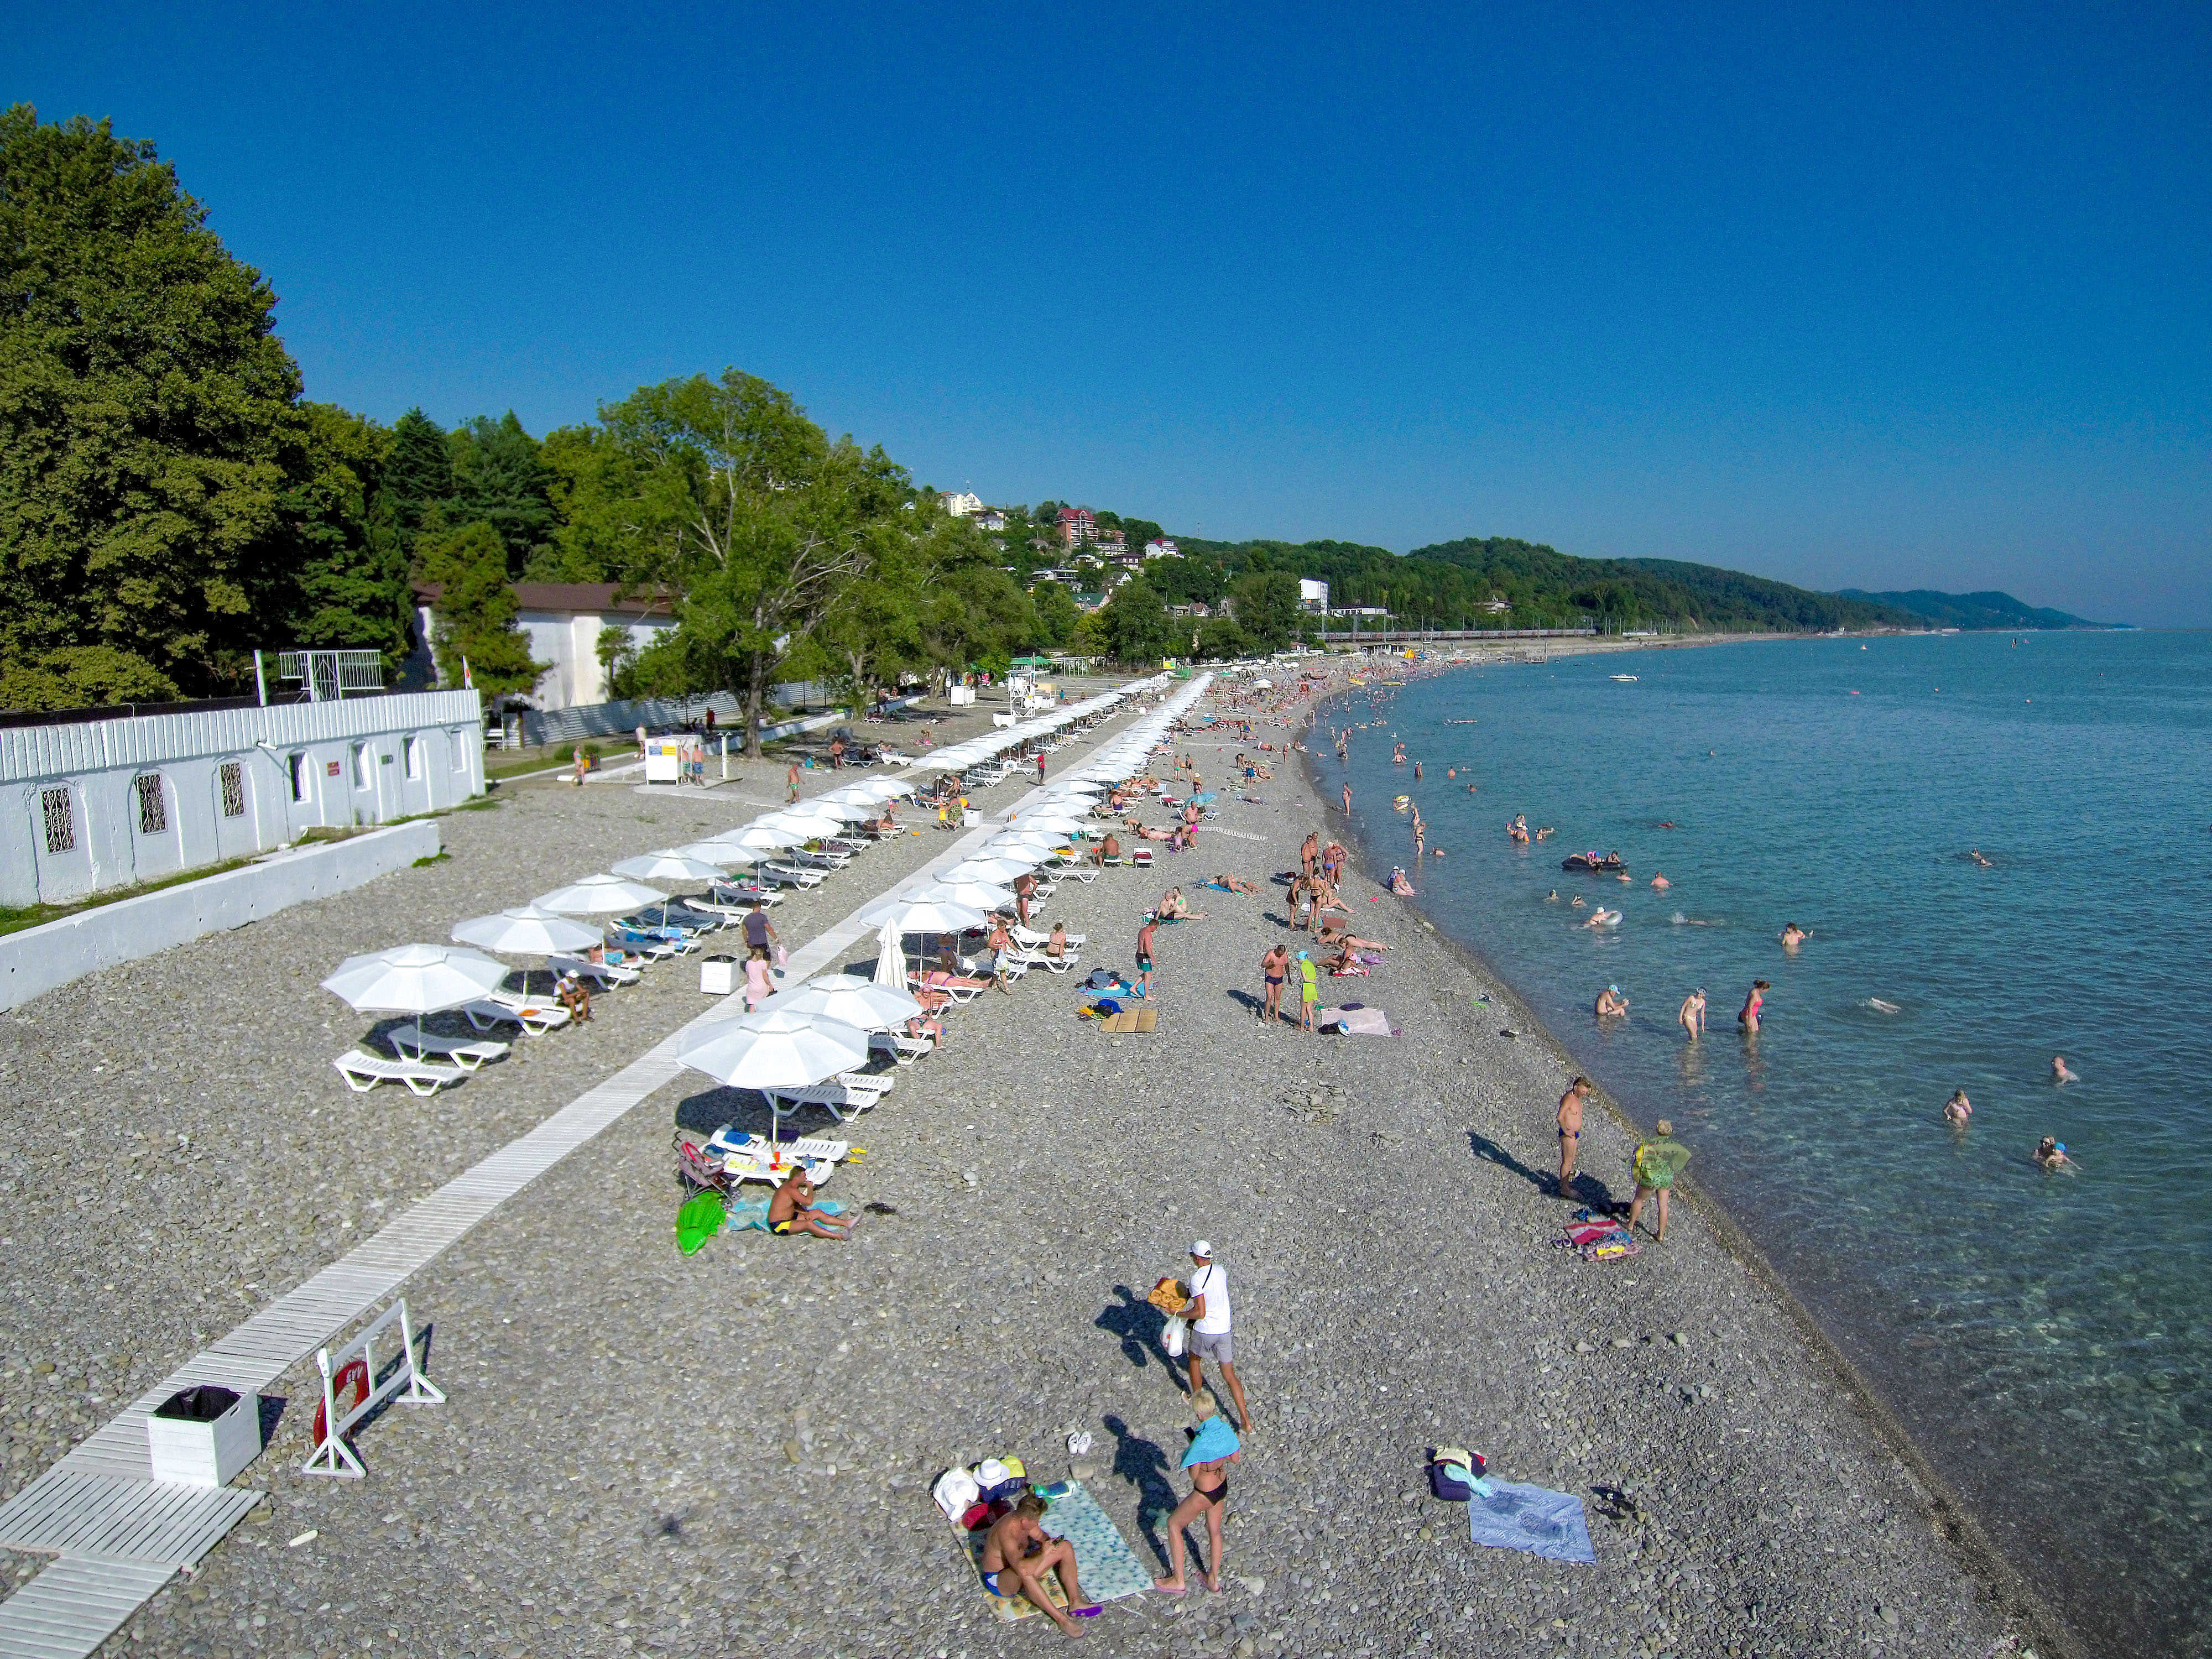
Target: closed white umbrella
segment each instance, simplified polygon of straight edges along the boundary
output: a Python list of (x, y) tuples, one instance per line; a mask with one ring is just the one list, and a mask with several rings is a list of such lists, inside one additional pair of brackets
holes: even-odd
[(878, 932), (878, 954), (873, 981), (880, 987), (903, 990), (906, 984), (906, 969), (898, 917), (894, 914), (884, 920)]
[(869, 1031), (890, 1030), (922, 1012), (920, 1002), (902, 989), (887, 988), (869, 979), (841, 974), (819, 977), (777, 997), (775, 1006), (780, 1011), (792, 1015), (815, 1015)]
[(532, 902), (541, 908), (572, 914), (611, 914), (635, 908), (643, 904), (665, 901), (666, 895), (656, 888), (609, 874), (595, 874), (540, 896)]
[(501, 953), (542, 956), (586, 949), (603, 941), (600, 930), (549, 909), (532, 905), (508, 908), (496, 914), (463, 921), (453, 927), (451, 937), (458, 943)]

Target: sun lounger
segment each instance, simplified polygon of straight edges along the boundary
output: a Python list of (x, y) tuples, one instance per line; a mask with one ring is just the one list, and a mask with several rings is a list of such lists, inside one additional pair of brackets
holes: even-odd
[(763, 863), (757, 866), (757, 872), (779, 884), (809, 888), (820, 885), (826, 878), (823, 871), (775, 863)]
[(748, 906), (757, 899), (765, 907), (772, 908), (784, 902), (786, 896), (775, 888), (765, 887), (755, 883), (719, 881), (709, 884), (708, 897), (714, 903)]
[(823, 1083), (805, 1088), (763, 1089), (760, 1091), (779, 1119), (787, 1118), (804, 1105), (819, 1105), (841, 1122), (875, 1107), (891, 1089), (892, 1078), (868, 1073), (845, 1073)]
[(919, 989), (931, 989), (944, 993), (957, 1005), (964, 1005), (991, 988), (991, 981), (946, 975), (941, 970), (933, 970), (927, 975), (908, 971), (909, 988)]
[(417, 1097), (428, 1097), (441, 1088), (464, 1082), (468, 1073), (460, 1067), (384, 1060), (356, 1048), (337, 1058), (332, 1062), (349, 1087), (357, 1092), (368, 1092), (382, 1081), (403, 1082)]
[(1149, 869), (1153, 866), (1154, 856), (1151, 848), (1139, 848), (1133, 851), (1131, 856), (1133, 866), (1139, 869)]
[[(1015, 926), (1009, 930), (1011, 935), (1018, 945), (1040, 950), (1048, 944), (1050, 935), (1045, 932)], [(1087, 940), (1087, 934), (1069, 933), (1064, 941), (1070, 951), (1081, 947)]]
[(1030, 967), (1043, 967), (1056, 975), (1063, 974), (1079, 963), (1079, 953), (1072, 948), (1058, 957), (1053, 957), (1042, 949), (1018, 949), (1012, 954), (1012, 963), (1025, 969)]
[(557, 977), (565, 973), (574, 973), (579, 978), (593, 981), (603, 992), (618, 986), (638, 983), (642, 975), (639, 969), (609, 963), (594, 963), (584, 957), (555, 955), (547, 957), (548, 969)]
[(853, 855), (848, 853), (833, 852), (826, 849), (794, 848), (786, 854), (787, 858), (802, 867), (826, 870), (842, 870), (851, 862)]
[(568, 1011), (554, 1002), (540, 1000), (497, 990), (461, 1009), (475, 1029), (482, 1032), (495, 1024), (515, 1024), (531, 1036), (541, 1036), (568, 1024), (572, 1019)]
[(877, 1031), (870, 1035), (871, 1051), (884, 1054), (901, 1066), (911, 1065), (916, 1060), (933, 1051), (936, 1042), (929, 1037), (910, 1036), (900, 1032)]
[(510, 1052), (510, 1046), (505, 1042), (475, 1041), (449, 1037), (423, 1031), (417, 1024), (398, 1025), (386, 1035), (386, 1039), (401, 1060), (421, 1063), (426, 1055), (434, 1055), (465, 1071), (473, 1072), (488, 1061), (501, 1059)]

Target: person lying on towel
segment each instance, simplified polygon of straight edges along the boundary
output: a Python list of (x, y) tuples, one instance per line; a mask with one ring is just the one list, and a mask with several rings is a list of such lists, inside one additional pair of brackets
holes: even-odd
[[(1003, 1597), (1024, 1596), (1072, 1637), (1080, 1633), (1073, 1620), (1096, 1616), (1100, 1607), (1082, 1596), (1077, 1579), (1077, 1565), (1073, 1546), (1066, 1540), (1054, 1540), (1045, 1534), (1037, 1522), (1048, 1508), (1045, 1500), (1032, 1492), (1023, 1495), (1012, 1510), (992, 1525), (982, 1550), (981, 1571), (984, 1586), (992, 1595)], [(1068, 1602), (1065, 1613), (1054, 1601), (1042, 1583), (1043, 1573), (1056, 1569)]]

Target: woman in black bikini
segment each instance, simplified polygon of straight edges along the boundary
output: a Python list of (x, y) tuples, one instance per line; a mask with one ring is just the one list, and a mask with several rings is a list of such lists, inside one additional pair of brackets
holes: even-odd
[(1182, 1462), (1193, 1477), (1194, 1489), (1167, 1520), (1170, 1574), (1154, 1580), (1154, 1589), (1167, 1595), (1182, 1595), (1188, 1589), (1184, 1576), (1184, 1528), (1203, 1514), (1207, 1525), (1207, 1570), (1203, 1576), (1208, 1591), (1219, 1592), (1224, 1550), (1222, 1524), (1228, 1490), (1226, 1465), (1241, 1456), (1240, 1442), (1224, 1418), (1214, 1414), (1203, 1422)]

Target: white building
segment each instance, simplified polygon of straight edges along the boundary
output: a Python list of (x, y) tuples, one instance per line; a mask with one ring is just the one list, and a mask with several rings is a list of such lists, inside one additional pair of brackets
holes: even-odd
[(1163, 537), (1146, 542), (1143, 551), (1146, 560), (1157, 558), (1179, 556), (1179, 548), (1172, 538)]
[(1006, 528), (1007, 520), (1004, 513), (995, 508), (985, 508), (973, 516), (977, 527), (986, 532), (1002, 532)]
[(0, 905), (68, 902), (104, 889), (138, 884), (290, 843), (309, 827), (372, 824), (449, 806), (484, 791), (483, 707), (476, 691), (380, 694), (336, 701), (238, 707), (88, 720), (13, 715), (0, 734)]
[(984, 503), (973, 492), (945, 492), (939, 496), (947, 512), (955, 516), (967, 517), (982, 514), (985, 509)]
[(1329, 612), (1329, 586), (1327, 581), (1311, 579), (1299, 579), (1300, 609), (1304, 611), (1326, 617)]
[[(532, 706), (543, 712), (607, 702), (612, 695), (599, 651), (600, 634), (609, 626), (624, 629), (633, 648), (641, 649), (676, 625), (667, 602), (656, 599), (617, 599), (617, 587), (611, 584), (524, 583), (513, 585), (518, 607), (518, 625), (528, 638), (532, 659), (549, 665), (527, 697)], [(417, 584), (417, 639), (427, 642), (434, 638), (436, 602), (441, 591), (435, 584)], [(434, 671), (425, 659), (416, 667), (424, 683), (435, 684)], [(427, 643), (417, 656), (427, 657)]]

